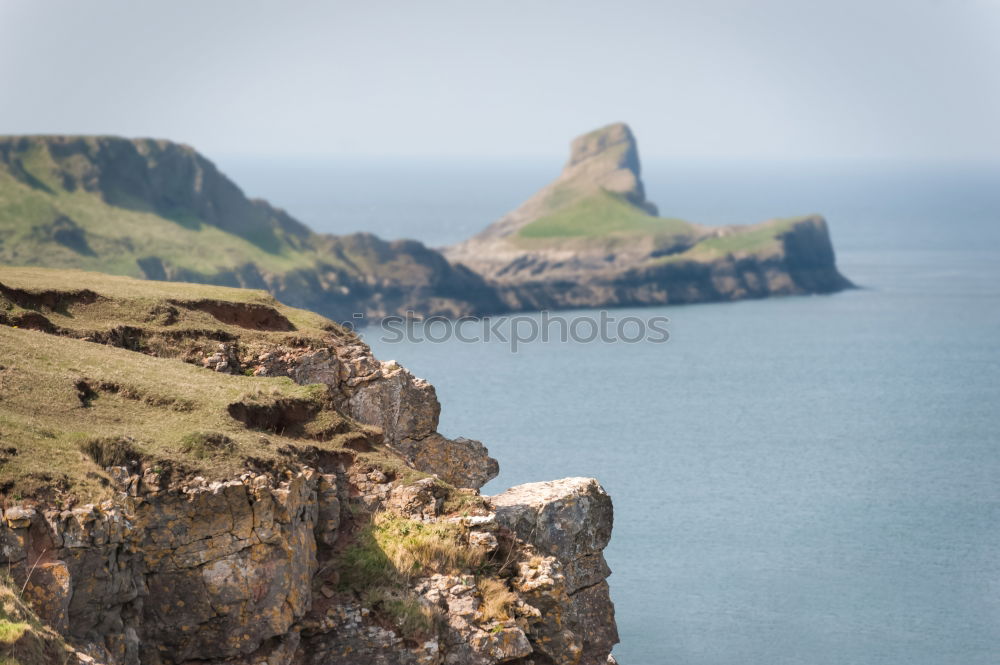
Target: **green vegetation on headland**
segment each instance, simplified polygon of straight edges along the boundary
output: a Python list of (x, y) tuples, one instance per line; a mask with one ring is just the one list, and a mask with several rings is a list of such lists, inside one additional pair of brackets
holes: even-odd
[[(421, 476), (381, 447), (379, 429), (356, 422), (337, 410), (325, 385), (298, 385), (286, 376), (254, 376), (267, 354), (290, 353), (359, 343), (354, 334), (311, 312), (285, 307), (263, 292), (202, 285), (145, 281), (93, 273), (25, 268), (0, 268), (0, 489), (13, 500), (30, 497), (69, 502), (109, 495), (108, 466), (147, 467), (172, 476), (232, 477), (248, 466), (280, 465), (294, 449), (349, 450), (390, 471)], [(241, 362), (246, 365), (213, 372), (205, 366)]]
[(0, 264), (84, 269), (157, 280), (187, 281), (267, 290), (289, 304), (308, 308), (341, 321), (352, 320), (354, 312), (375, 318), (411, 310), (424, 315), (485, 313), (503, 308), (495, 293), (473, 272), (451, 265), (438, 253), (414, 241), (387, 242), (369, 234), (338, 236), (316, 234), (283, 211), (262, 201), (249, 199), (208, 160), (189, 147), (162, 140), (59, 136), (0, 137)]
[(646, 199), (635, 138), (627, 126), (619, 122), (582, 135), (573, 141), (570, 157), (560, 176), (518, 207), (475, 236), (444, 251), (450, 260), (467, 265), (496, 284), (507, 306), (517, 309), (685, 303), (804, 293), (829, 293), (852, 286), (837, 270), (825, 220), (817, 215), (772, 220), (748, 226), (709, 227), (659, 215), (657, 207)]
[(210, 276), (251, 263), (266, 271), (281, 272), (312, 265), (311, 256), (303, 251), (311, 232), (279, 210), (244, 199), (238, 189), (192, 149), (163, 141), (145, 140), (129, 141), (107, 137), (10, 137), (0, 139), (0, 263), (95, 270), (138, 277), (152, 276), (156, 261), (175, 270)]
[(602, 190), (590, 196), (570, 203), (526, 225), (517, 232), (520, 237), (532, 239), (537, 238), (596, 237), (618, 234), (661, 234), (694, 235), (694, 226), (682, 220), (656, 217), (629, 202), (620, 195)]

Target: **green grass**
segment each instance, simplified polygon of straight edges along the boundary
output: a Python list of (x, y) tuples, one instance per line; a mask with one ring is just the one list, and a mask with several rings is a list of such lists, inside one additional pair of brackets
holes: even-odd
[(353, 543), (341, 553), (338, 566), (341, 590), (355, 592), (364, 606), (370, 608), (386, 620), (405, 637), (415, 639), (430, 635), (440, 614), (425, 606), (406, 586), (413, 578), (435, 574), (458, 574), (478, 571), (484, 564), (486, 553), (468, 545), (466, 528), (457, 522), (424, 522), (389, 513), (379, 513), (359, 531)]
[(20, 587), (4, 572), (0, 577), (0, 665), (60, 665), (71, 661), (69, 652), (62, 638), (51, 628), (42, 623), (21, 597)]
[(400, 636), (414, 641), (428, 639), (434, 636), (436, 625), (444, 620), (442, 611), (438, 608), (426, 605), (417, 594), (403, 587), (393, 588), (383, 586), (374, 588), (364, 593), (362, 597), (362, 604), (386, 619)]
[(787, 219), (774, 220), (720, 237), (710, 237), (698, 243), (697, 248), (718, 253), (729, 253), (745, 251), (752, 251), (763, 248), (777, 241), (781, 235), (791, 229), (795, 222), (802, 218), (791, 218)]
[(423, 522), (388, 513), (382, 513), (375, 516), (370, 524), (361, 531), (355, 543), (342, 554), (343, 567), (342, 584), (347, 588), (362, 591), (388, 583), (403, 583), (415, 577), (436, 573), (447, 574), (470, 572), (484, 563), (484, 553), (467, 545), (466, 530), (459, 522)]
[(711, 260), (730, 254), (763, 256), (781, 251), (781, 236), (789, 231), (797, 224), (812, 218), (812, 216), (795, 217), (771, 220), (755, 225), (730, 229), (722, 236), (712, 235), (701, 240), (685, 252), (658, 258), (656, 262), (672, 262), (692, 260), (696, 261)]
[(23, 622), (14, 622), (4, 619), (0, 619), (0, 644), (6, 645), (10, 645), (21, 639), (27, 631), (31, 628), (30, 624)]
[[(164, 468), (186, 469), (213, 478), (233, 477), (250, 458), (278, 463), (284, 459), (279, 448), (311, 446), (339, 450), (360, 437), (368, 440), (377, 435), (371, 428), (347, 419), (331, 406), (325, 385), (300, 386), (287, 378), (271, 378), (218, 373), (184, 361), (215, 352), (220, 337), (233, 340), (249, 359), (268, 349), (355, 343), (357, 338), (317, 314), (284, 306), (262, 292), (189, 284), (171, 284), (89, 273), (28, 268), (0, 268), (0, 329), (0, 449), (14, 448), (14, 453), (0, 451), (0, 485), (11, 498), (55, 494), (61, 501), (90, 500), (109, 495), (105, 467), (136, 458)], [(225, 322), (209, 312), (191, 306), (206, 301), (238, 308), (248, 304), (289, 320), (295, 330), (274, 332)], [(238, 419), (229, 409), (235, 402), (263, 413), (297, 405), (306, 414), (296, 427), (261, 424)], [(373, 452), (353, 454), (398, 477), (412, 479), (424, 477), (378, 445)], [(139, 332), (134, 350), (85, 341), (111, 337), (124, 327)], [(27, 316), (44, 316), (59, 335), (13, 326)]]
[[(54, 193), (49, 193), (16, 180), (10, 173), (0, 168), (0, 237), (6, 238), (0, 248), (0, 263), (95, 270), (139, 277), (142, 273), (136, 260), (154, 255), (170, 265), (210, 276), (219, 272), (236, 268), (246, 263), (253, 263), (265, 270), (281, 272), (314, 265), (316, 257), (284, 245), (270, 252), (251, 241), (195, 219), (188, 215), (176, 221), (153, 212), (108, 204), (98, 193), (81, 190), (70, 192), (60, 188), (50, 177), (46, 183)], [(45, 229), (58, 217), (68, 217), (83, 230), (94, 255), (79, 253), (54, 241)], [(45, 182), (44, 171), (37, 167), (30, 173)]]
[(602, 190), (590, 196), (559, 208), (555, 212), (536, 220), (520, 229), (518, 236), (527, 239), (552, 239), (576, 237), (601, 237), (615, 234), (642, 235), (691, 233), (691, 225), (681, 220), (656, 217), (649, 214), (616, 195)]
[[(0, 327), (0, 400), (4, 406), (0, 418), (0, 441), (12, 443), (18, 454), (6, 456), (0, 469), (0, 482), (13, 497), (59, 488), (84, 500), (106, 496), (104, 466), (124, 460), (128, 447), (147, 460), (172, 462), (217, 479), (237, 475), (248, 457), (280, 462), (278, 448), (299, 443), (295, 438), (250, 430), (229, 415), (227, 405), (252, 397), (258, 389), (276, 397), (310, 399), (314, 393), (284, 377), (265, 379), (220, 374), (172, 359), (156, 358), (130, 351), (35, 331)], [(191, 445), (192, 438), (207, 430), (221, 434), (232, 440), (232, 448), (219, 449), (218, 454), (206, 455), (201, 447)], [(85, 406), (78, 395), (77, 382), (82, 379), (95, 389), (96, 396)], [(335, 437), (326, 443), (308, 442), (334, 449), (343, 441)], [(168, 405), (179, 402), (191, 407), (178, 410)], [(116, 390), (100, 389), (101, 385), (116, 386)]]
[(568, 204), (520, 229), (514, 242), (526, 249), (561, 247), (578, 250), (585, 250), (601, 247), (611, 251), (625, 247), (640, 237), (652, 237), (673, 245), (679, 239), (698, 240), (686, 251), (661, 257), (653, 261), (660, 262), (712, 259), (732, 253), (755, 253), (760, 254), (780, 250), (780, 236), (809, 216), (773, 220), (752, 226), (727, 228), (722, 235), (706, 234), (706, 230), (682, 220), (652, 216), (616, 195), (602, 190), (597, 193)]
[[(66, 188), (63, 177), (79, 180), (98, 167), (80, 152), (56, 158), (49, 150), (47, 137), (33, 137), (12, 154), (7, 164), (0, 161), (0, 264), (89, 270), (136, 277), (145, 276), (138, 262), (153, 256), (161, 260), (173, 273), (195, 281), (232, 280), (237, 269), (252, 263), (260, 272), (281, 275), (297, 270), (312, 270), (319, 264), (328, 265), (356, 275), (363, 262), (376, 264), (367, 270), (382, 277), (407, 276), (407, 266), (380, 271), (381, 262), (362, 249), (354, 253), (349, 242), (315, 236), (289, 239), (270, 216), (279, 214), (269, 208), (247, 204), (246, 218), (234, 232), (218, 228), (189, 210), (154, 210), (149, 202), (113, 191), (104, 196), (100, 192)], [(70, 219), (92, 252), (61, 242), (53, 235), (55, 221)], [(158, 149), (149, 142), (138, 141), (137, 148), (142, 153)], [(96, 146), (97, 137), (83, 137), (83, 142)]]

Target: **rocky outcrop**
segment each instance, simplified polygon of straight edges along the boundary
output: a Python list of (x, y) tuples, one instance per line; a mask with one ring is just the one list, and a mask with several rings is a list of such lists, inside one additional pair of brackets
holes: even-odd
[[(100, 665), (411, 665), (576, 665), (606, 662), (617, 638), (603, 554), (613, 521), (610, 500), (595, 480), (578, 478), (515, 488), (491, 499), (476, 489), (499, 471), (484, 445), (467, 439), (448, 440), (436, 431), (440, 408), (432, 387), (394, 362), (379, 362), (355, 335), (317, 316), (280, 305), (264, 294), (178, 284), (157, 287), (148, 282), (82, 273), (0, 268), (0, 438), (0, 570), (0, 595), (15, 593), (33, 619), (33, 653), (53, 655), (49, 661)], [(132, 423), (154, 422), (153, 428), (118, 433), (126, 411)], [(4, 601), (0, 621), (6, 621), (16, 603)]]
[[(407, 486), (348, 462), (332, 459), (322, 469), (306, 466), (284, 474), (247, 472), (230, 481), (168, 486), (154, 468), (131, 474), (125, 467), (111, 469), (120, 484), (118, 499), (65, 511), (51, 506), (8, 506), (0, 524), (0, 559), (39, 616), (85, 656), (110, 665), (201, 663), (272, 665), (356, 663), (490, 665), (507, 662), (603, 665), (618, 638), (605, 578), (609, 572), (601, 554), (611, 532), (611, 503), (596, 481), (582, 478), (513, 488), (469, 516), (444, 517), (441, 502), (426, 482)], [(418, 639), (400, 633), (354, 595), (336, 587), (338, 559), (332, 545), (346, 538), (366, 514), (396, 510), (421, 524), (444, 520), (460, 523), (469, 545), (493, 556), (493, 573), (419, 575), (408, 583), (420, 606), (434, 610), (441, 620)], [(507, 618), (485, 615), (482, 580), (488, 578), (509, 590)]]
[(245, 371), (257, 376), (288, 376), (301, 385), (324, 384), (332, 388), (335, 401), (342, 412), (362, 423), (378, 427), (383, 434), (384, 442), (415, 469), (437, 475), (448, 483), (461, 487), (480, 488), (499, 473), (499, 466), (482, 443), (462, 437), (449, 439), (436, 432), (441, 410), (434, 387), (425, 380), (418, 378), (394, 361), (379, 362), (368, 347), (360, 344), (331, 347), (273, 347), (260, 354), (244, 352), (242, 359), (236, 345), (222, 343), (217, 353), (200, 362), (219, 371)]
[[(195, 296), (186, 297), (181, 286), (170, 287), (162, 301), (148, 300), (140, 290), (132, 297), (112, 293), (119, 284), (136, 287), (134, 280), (111, 278), (109, 286), (81, 292), (72, 289), (39, 291), (30, 287), (53, 272), (24, 270), (7, 277), (0, 271), (0, 325), (22, 326), (164, 357), (175, 357), (223, 374), (263, 377), (288, 377), (300, 385), (320, 384), (328, 387), (328, 397), (339, 412), (364, 425), (377, 427), (377, 438), (414, 469), (435, 475), (455, 486), (479, 488), (498, 474), (499, 466), (480, 442), (460, 437), (452, 440), (436, 432), (441, 411), (434, 387), (393, 361), (381, 362), (354, 335), (344, 335), (327, 320), (310, 321), (318, 330), (293, 325), (294, 311), (260, 294), (256, 302), (232, 302), (219, 297), (211, 298), (201, 289), (190, 287)], [(116, 308), (114, 327), (94, 329), (92, 321), (109, 306)], [(260, 418), (246, 413), (245, 407), (230, 405), (230, 415), (262, 427)], [(19, 313), (9, 315), (6, 306)]]
[(536, 633), (550, 639), (541, 640), (542, 645), (556, 644), (580, 653), (580, 665), (604, 665), (612, 646), (619, 641), (606, 578), (611, 572), (603, 556), (603, 550), (610, 540), (613, 518), (611, 499), (597, 481), (591, 478), (568, 478), (563, 480), (519, 485), (491, 498), (497, 512), (496, 519), (519, 537), (537, 548), (539, 554), (551, 559), (540, 566), (522, 565), (515, 587), (522, 592), (546, 597), (540, 604), (550, 605), (554, 611), (537, 616)]
[(635, 138), (628, 126), (618, 122), (573, 140), (570, 158), (560, 176), (521, 205), (472, 238), (444, 250), (448, 259), (484, 275), (510, 309), (519, 310), (703, 302), (806, 293), (830, 293), (851, 287), (851, 283), (838, 272), (826, 222), (818, 215), (770, 221), (755, 225), (714, 228), (656, 216), (658, 208), (646, 199)]

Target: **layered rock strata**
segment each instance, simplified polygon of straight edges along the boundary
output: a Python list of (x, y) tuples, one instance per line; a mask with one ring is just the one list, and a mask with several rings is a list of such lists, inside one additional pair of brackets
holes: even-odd
[[(147, 282), (78, 273), (0, 269), (0, 556), (0, 593), (16, 592), (42, 624), (48, 652), (72, 662), (106, 665), (411, 665), (587, 665), (607, 662), (617, 636), (602, 553), (612, 529), (612, 503), (596, 480), (579, 478), (516, 487), (493, 498), (476, 489), (498, 473), (498, 465), (479, 442), (446, 438), (436, 431), (440, 408), (432, 387), (394, 362), (379, 362), (353, 334), (307, 312), (284, 307), (261, 294), (170, 284), (168, 299)], [(135, 436), (107, 436), (105, 421), (118, 428), (125, 409), (160, 423), (153, 431), (134, 427)], [(162, 434), (177, 422), (179, 434), (197, 427), (196, 437)], [(82, 499), (95, 490), (100, 500)]]
[[(618, 639), (606, 579), (609, 572), (601, 554), (611, 532), (611, 502), (596, 480), (575, 478), (548, 484), (543, 494), (536, 484), (511, 488), (466, 516), (443, 516), (442, 501), (427, 482), (405, 484), (389, 480), (378, 471), (332, 459), (320, 468), (303, 465), (296, 471), (279, 474), (246, 472), (236, 479), (165, 488), (154, 468), (131, 474), (125, 467), (112, 468), (121, 495), (114, 500), (64, 511), (52, 506), (7, 506), (0, 524), (0, 560), (39, 617), (63, 635), (81, 655), (109, 665), (197, 663), (283, 664), (400, 663), (486, 665), (505, 663), (603, 664)], [(432, 632), (417, 640), (401, 636), (354, 596), (337, 589), (336, 543), (374, 511), (395, 511), (419, 522), (459, 521), (470, 544), (501, 557), (491, 574), (432, 574), (409, 582), (423, 606), (435, 608), (442, 619)], [(487, 575), (501, 581), (515, 597), (509, 619), (484, 619), (476, 579)]]

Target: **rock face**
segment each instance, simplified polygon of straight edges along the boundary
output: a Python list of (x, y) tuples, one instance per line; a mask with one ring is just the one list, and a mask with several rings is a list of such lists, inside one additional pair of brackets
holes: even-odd
[(469, 541), (486, 550), (497, 550), (499, 536), (508, 542), (499, 576), (512, 595), (511, 617), (500, 620), (482, 616), (483, 599), (474, 575), (432, 574), (409, 582), (421, 605), (439, 610), (443, 624), (416, 641), (379, 622), (363, 602), (330, 586), (338, 571), (331, 545), (350, 536), (352, 522), (371, 512), (396, 510), (426, 524), (442, 520), (441, 504), (427, 484), (385, 483), (374, 471), (336, 461), (321, 470), (306, 465), (284, 477), (248, 472), (230, 481), (167, 488), (153, 468), (133, 475), (126, 468), (112, 469), (120, 482), (121, 498), (70, 510), (43, 506), (6, 508), (0, 527), (0, 563), (9, 568), (36, 613), (80, 653), (109, 665), (198, 663), (268, 664), (351, 663), (491, 665), (504, 662), (603, 665), (618, 638), (605, 578), (609, 573), (601, 552), (611, 534), (611, 501), (594, 479), (575, 479), (517, 487), (492, 499), (497, 509), (462, 519)]
[(826, 222), (818, 215), (764, 222), (756, 225), (712, 228), (657, 216), (657, 207), (645, 198), (636, 141), (628, 126), (619, 122), (574, 139), (569, 160), (560, 176), (520, 206), (472, 238), (444, 250), (449, 260), (475, 270), (497, 288), (506, 305), (514, 310), (701, 302), (806, 293), (830, 293), (852, 286), (837, 270)]
[[(605, 578), (610, 573), (601, 553), (611, 534), (611, 501), (596, 480), (579, 478), (515, 488), (490, 499), (476, 489), (498, 473), (497, 463), (479, 441), (446, 438), (436, 431), (440, 408), (432, 386), (393, 362), (379, 362), (355, 335), (316, 315), (280, 305), (266, 295), (184, 284), (164, 284), (86, 273), (0, 268), (0, 437), (0, 565), (10, 576), (0, 581), (2, 612), (16, 600), (43, 623), (30, 635), (48, 660), (22, 661), (26, 665), (52, 662), (109, 665), (497, 665), (603, 665), (618, 638)], [(129, 411), (135, 436), (111, 437)], [(39, 402), (58, 415), (52, 420), (38, 410)], [(157, 424), (148, 430), (135, 423), (149, 419)], [(197, 428), (199, 437), (180, 437)]]
[(0, 136), (0, 263), (95, 270), (156, 280), (183, 281), (268, 290), (288, 304), (312, 309), (336, 320), (356, 322), (355, 313), (370, 319), (411, 312), (421, 316), (483, 314), (505, 309), (494, 290), (469, 269), (452, 265), (439, 253), (413, 240), (385, 241), (365, 232), (346, 236), (317, 234), (285, 212), (261, 200), (250, 199), (211, 162), (190, 147), (162, 140), (93, 136)]
[(568, 478), (557, 481), (534, 483), (517, 486), (491, 498), (497, 512), (497, 521), (537, 548), (541, 555), (553, 558), (558, 570), (548, 574), (552, 583), (539, 584), (539, 575), (530, 568), (522, 573), (519, 589), (536, 593), (543, 589), (560, 597), (563, 592), (570, 601), (557, 603), (561, 614), (545, 613), (539, 620), (539, 630), (553, 638), (553, 644), (570, 643), (579, 651), (581, 665), (604, 665), (613, 646), (619, 641), (606, 579), (611, 572), (602, 553), (610, 539), (613, 522), (613, 511), (611, 499), (597, 481), (591, 478)]

